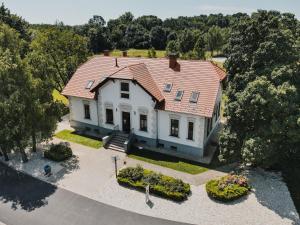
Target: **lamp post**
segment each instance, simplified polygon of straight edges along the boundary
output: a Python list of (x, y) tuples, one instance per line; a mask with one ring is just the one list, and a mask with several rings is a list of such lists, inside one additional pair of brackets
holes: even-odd
[(116, 156), (112, 156), (112, 160), (114, 164), (115, 171), (115, 175), (117, 179), (117, 160), (119, 160), (119, 157), (115, 155)]

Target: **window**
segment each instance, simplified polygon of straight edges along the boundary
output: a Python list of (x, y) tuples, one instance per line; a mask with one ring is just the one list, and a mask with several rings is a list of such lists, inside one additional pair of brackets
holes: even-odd
[(184, 91), (180, 90), (179, 89), (176, 93), (175, 100), (176, 100), (180, 101), (183, 95)]
[(170, 136), (177, 137), (178, 137), (179, 129), (179, 120), (173, 119), (171, 119), (171, 125), (170, 132)]
[(143, 131), (147, 131), (147, 115), (142, 115), (141, 113), (140, 118), (140, 130)]
[(94, 82), (94, 80), (89, 80), (86, 86), (86, 89), (90, 89), (92, 86)]
[(206, 135), (207, 137), (209, 135), (212, 128), (212, 119), (210, 118), (207, 119)]
[(121, 98), (125, 98), (129, 99), (129, 83), (125, 82), (121, 82)]
[(199, 92), (192, 92), (190, 98), (190, 102), (197, 103), (199, 95)]
[(89, 104), (84, 104), (84, 118), (86, 119), (90, 119), (90, 108)]
[(177, 147), (175, 146), (170, 146), (170, 149), (174, 151), (177, 151)]
[(188, 135), (187, 139), (192, 140), (193, 140), (193, 136), (194, 124), (193, 122), (188, 122)]
[(164, 92), (170, 92), (172, 88), (172, 84), (171, 83), (167, 83), (166, 85), (165, 83)]
[(164, 144), (162, 143), (158, 143), (158, 147), (160, 148), (164, 148)]
[(109, 124), (113, 124), (113, 110), (111, 109), (106, 109), (106, 123)]

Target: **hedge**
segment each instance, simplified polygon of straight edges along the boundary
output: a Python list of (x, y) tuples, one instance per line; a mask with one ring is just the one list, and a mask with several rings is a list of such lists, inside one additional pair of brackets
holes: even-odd
[(58, 144), (52, 144), (50, 147), (50, 149), (45, 151), (44, 153), (44, 157), (54, 161), (59, 161), (57, 162), (63, 161), (69, 158), (73, 155), (72, 151), (69, 145), (70, 144), (66, 142), (62, 142)]
[(123, 186), (133, 188), (137, 190), (144, 191), (147, 185), (150, 185), (149, 191), (153, 194), (164, 198), (169, 199), (180, 202), (186, 200), (190, 192), (190, 185), (178, 179), (153, 172), (154, 171), (144, 169), (139, 166), (137, 167), (128, 167), (119, 171), (117, 178), (118, 183)]
[(248, 194), (251, 189), (248, 183), (248, 179), (243, 176), (237, 175), (228, 175), (226, 176), (221, 178), (217, 180), (210, 180), (206, 185), (206, 190), (209, 196), (213, 198), (214, 199), (225, 202), (232, 201)]

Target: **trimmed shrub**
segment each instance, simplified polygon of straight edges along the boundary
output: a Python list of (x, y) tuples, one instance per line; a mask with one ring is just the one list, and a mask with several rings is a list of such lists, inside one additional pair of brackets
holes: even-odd
[(134, 188), (141, 191), (145, 191), (146, 186), (149, 184), (150, 186), (150, 193), (169, 199), (176, 201), (181, 201), (186, 200), (190, 192), (190, 184), (185, 183), (181, 180), (153, 172), (154, 171), (144, 169), (140, 166), (135, 167), (128, 167), (119, 171), (117, 178), (118, 183), (123, 186), (130, 187)]
[(227, 201), (231, 201), (239, 198), (248, 194), (251, 189), (248, 183), (248, 181), (246, 177), (239, 175), (235, 175), (231, 174), (221, 178), (217, 180), (210, 180), (206, 185), (206, 190), (209, 196), (217, 200), (226, 202)]
[(72, 152), (72, 151), (68, 142), (62, 142), (58, 144), (51, 144), (50, 149), (45, 151), (44, 153), (44, 157), (54, 161), (59, 161), (57, 162), (63, 161), (69, 158), (73, 155)]

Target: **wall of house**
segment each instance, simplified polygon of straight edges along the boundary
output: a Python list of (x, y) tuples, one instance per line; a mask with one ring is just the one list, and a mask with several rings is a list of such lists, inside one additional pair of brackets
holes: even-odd
[[(70, 120), (77, 121), (83, 123), (97, 126), (98, 124), (97, 113), (97, 109), (96, 100), (91, 99), (87, 99), (76, 97), (69, 97), (70, 115)], [(90, 106), (90, 119), (85, 119), (84, 116), (84, 104), (89, 104)]]
[[(181, 113), (177, 113), (159, 110), (158, 117), (158, 135), (159, 143), (164, 144), (164, 148), (168, 149), (172, 146), (177, 147), (177, 152), (186, 153), (195, 155), (202, 156), (203, 152), (203, 145), (204, 131), (205, 119), (204, 117), (196, 116), (188, 114)], [(170, 136), (171, 119), (179, 119), (179, 137)], [(193, 140), (187, 140), (188, 134), (188, 122), (192, 121), (194, 124)], [(169, 150), (172, 151), (174, 150)]]
[[(212, 128), (208, 136), (207, 135), (207, 128), (208, 118), (205, 119), (204, 134), (204, 148), (207, 145), (210, 139), (210, 138), (215, 131), (219, 124), (221, 116), (220, 115), (222, 99), (222, 85), (220, 84), (217, 96), (215, 103), (213, 116), (212, 119)], [(217, 117), (217, 113), (216, 112), (220, 103), (219, 113), (219, 117)]]
[[(131, 81), (122, 80), (129, 83), (129, 92), (130, 96), (129, 99), (121, 98), (121, 80), (114, 79), (116, 80), (107, 82), (106, 84), (99, 89), (98, 98), (99, 123), (101, 127), (108, 129), (113, 129), (117, 125), (119, 126), (119, 130), (122, 130), (122, 111), (129, 112), (131, 120), (131, 128), (133, 128), (136, 135), (150, 139), (156, 138), (156, 114), (154, 109), (155, 103), (150, 95), (143, 90), (138, 84), (135, 84)], [(147, 132), (144, 131), (140, 131), (140, 114), (144, 114), (147, 115)], [(112, 109), (113, 111), (114, 124), (106, 124), (106, 108)]]

